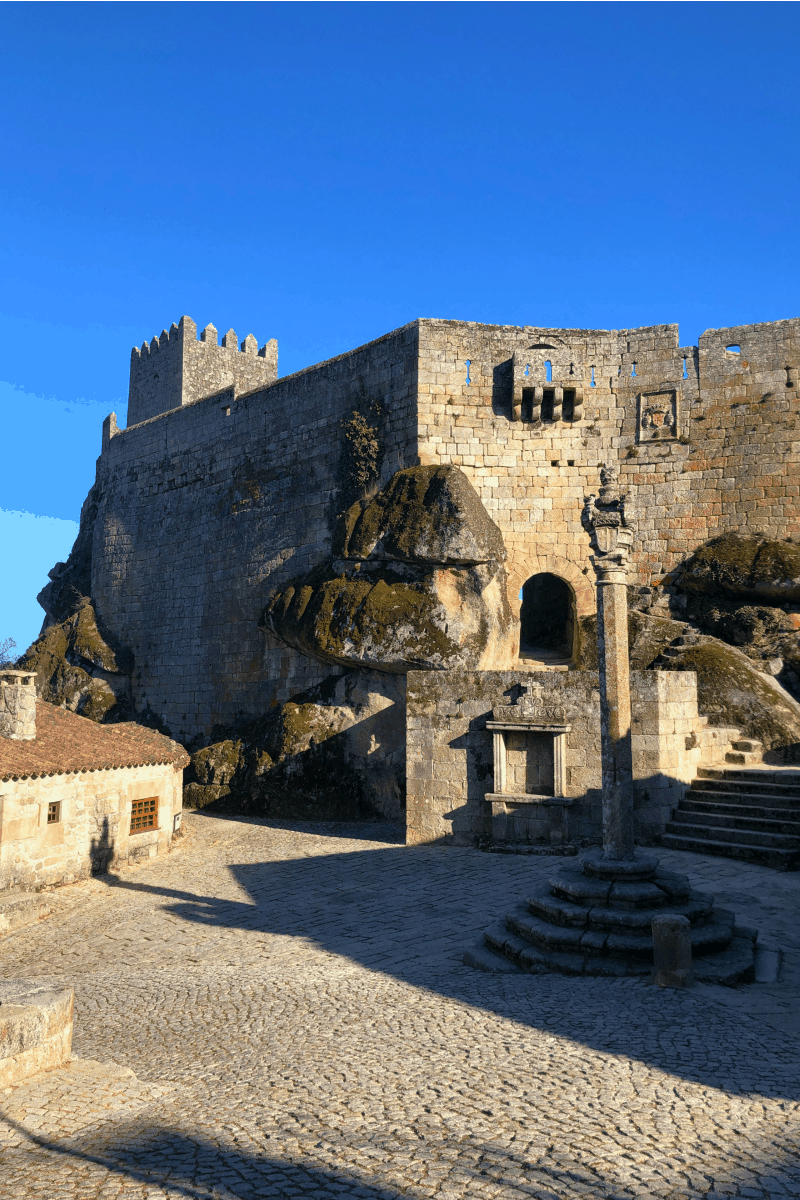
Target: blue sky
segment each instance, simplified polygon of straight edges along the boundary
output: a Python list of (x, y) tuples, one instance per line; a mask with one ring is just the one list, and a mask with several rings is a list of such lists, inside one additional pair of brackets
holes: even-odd
[(16, 584), (1, 590), (0, 634), (27, 646), (42, 621), (35, 597), (55, 559), (68, 554), (82, 500), (93, 478), (102, 418), (113, 409), (124, 420), (130, 349), (188, 312), (198, 323), (279, 340), (281, 375), (331, 356), (420, 316), (559, 326), (625, 327), (678, 320), (686, 344), (708, 327), (798, 316), (800, 5), (782, 3), (226, 3), (3, 4), (0, 8), (0, 308), (0, 403), (5, 451), (0, 479), (0, 538)]

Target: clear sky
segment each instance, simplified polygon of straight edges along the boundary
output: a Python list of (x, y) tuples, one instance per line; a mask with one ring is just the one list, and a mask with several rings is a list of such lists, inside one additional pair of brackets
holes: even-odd
[(793, 3), (6, 3), (0, 6), (0, 307), (0, 404), (4, 447), (0, 501), (5, 586), (0, 591), (0, 634), (26, 646), (42, 620), (34, 597), (54, 560), (68, 554), (82, 500), (92, 482), (103, 417), (113, 409), (124, 423), (130, 349), (187, 313), (199, 323), (279, 341), (281, 375), (328, 357), (421, 316), (520, 324), (612, 328), (678, 321), (684, 345), (710, 327), (799, 316), (800, 6)]

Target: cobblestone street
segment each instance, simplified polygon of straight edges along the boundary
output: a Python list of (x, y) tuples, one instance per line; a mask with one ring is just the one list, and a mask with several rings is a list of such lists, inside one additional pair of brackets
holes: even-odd
[(738, 989), (697, 986), (684, 994), (636, 981), (481, 973), (461, 965), (463, 950), (557, 863), (555, 858), (400, 845), (395, 828), (280, 823), (189, 814), (177, 850), (149, 865), (60, 890), (54, 916), (0, 940), (1, 975), (71, 984), (76, 996), (73, 1062), (1, 1094), (0, 1196), (74, 1198), (349, 1197), (541, 1197), (638, 1198), (800, 1196), (800, 938), (799, 875), (678, 852), (661, 852), (662, 863), (683, 872), (786, 955), (780, 982)]

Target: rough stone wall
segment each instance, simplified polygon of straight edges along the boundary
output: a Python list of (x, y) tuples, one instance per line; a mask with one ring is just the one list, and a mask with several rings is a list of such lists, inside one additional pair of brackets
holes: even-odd
[(553, 701), (564, 707), (571, 730), (567, 735), (566, 764), (566, 795), (581, 798), (570, 814), (570, 827), (575, 836), (599, 835), (601, 827), (601, 800), (599, 680), (597, 672), (539, 672), (493, 671), (485, 672), (454, 670), (438, 672), (410, 672), (407, 677), (407, 780), (406, 815), (408, 844), (446, 840), (466, 846), (491, 833), (490, 808), (483, 797), (494, 790), (492, 734), (485, 728), (493, 707), (514, 702), (521, 682), (534, 682), (557, 694)]
[(236, 333), (230, 329), (219, 344), (217, 329), (212, 325), (207, 326), (197, 339), (197, 326), (191, 318), (185, 316), (158, 337), (132, 350), (128, 408), (128, 427), (226, 389), (233, 389), (234, 397), (269, 385), (277, 380), (277, 341), (272, 339), (259, 350), (252, 333), (244, 339), (240, 349)]
[[(167, 851), (172, 840), (174, 816), (182, 811), (182, 771), (166, 765), (89, 772), (0, 782), (0, 890), (12, 888), (33, 889), (40, 886), (74, 882), (96, 870), (128, 861), (138, 861)], [(158, 828), (129, 834), (132, 801), (159, 795)], [(47, 822), (48, 804), (61, 803), (60, 820), (52, 825)]]
[[(576, 799), (568, 817), (572, 837), (600, 839), (602, 832), (601, 800), (602, 796), (599, 677), (595, 671), (546, 672), (453, 671), (408, 673), (407, 680), (407, 840), (409, 844), (446, 840), (468, 845), (491, 833), (491, 813), (485, 795), (494, 791), (492, 733), (485, 728), (493, 707), (514, 702), (523, 682), (543, 686), (543, 701), (564, 707), (570, 730), (566, 736), (566, 795)], [(696, 733), (702, 722), (697, 709), (697, 679), (692, 673), (635, 672), (631, 674), (633, 716), (632, 747), (634, 771), (636, 836), (647, 841), (666, 825), (696, 769), (700, 754)]]
[[(121, 431), (109, 423), (99, 464), (91, 591), (100, 621), (134, 654), (133, 706), (156, 716), (176, 738), (196, 744), (240, 716), (255, 717), (329, 675), (329, 669), (256, 628), (268, 597), (330, 556), (332, 523), (343, 507), (411, 465), (458, 464), (468, 476), (507, 543), (509, 601), (518, 615), (520, 587), (531, 575), (548, 570), (571, 583), (580, 617), (594, 611), (588, 540), (579, 522), (583, 498), (598, 487), (600, 463), (618, 462), (636, 529), (633, 582), (648, 585), (662, 578), (710, 536), (728, 529), (780, 538), (798, 531), (800, 320), (707, 332), (697, 348), (680, 346), (676, 325), (625, 331), (558, 330), (431, 320), (418, 321), (338, 358), (242, 394), (274, 369), (269, 345), (264, 356), (216, 344), (212, 326), (198, 342), (194, 324), (186, 318), (138, 355), (132, 377), (131, 426)], [(360, 430), (374, 431), (379, 448), (374, 474), (352, 459)], [(362, 424), (348, 436), (344, 425), (355, 409)]]
[(102, 494), (92, 540), (92, 593), (98, 616), (134, 654), (133, 701), (138, 712), (149, 709), (181, 742), (210, 737), (214, 726), (225, 725), (242, 715), (255, 716), (330, 675), (332, 670), (258, 630), (257, 623), (269, 594), (309, 571), (330, 554), (332, 524), (352, 491), (351, 474), (361, 469), (348, 449), (345, 424), (357, 410), (376, 433), (379, 449), (374, 486), (382, 486), (398, 469), (415, 463), (417, 452), (413, 406), (416, 389), (417, 327), (413, 324), (358, 349), (240, 398), (213, 396), (152, 419), (112, 436), (98, 463), (98, 489)]
[[(583, 497), (597, 490), (600, 463), (619, 463), (622, 487), (630, 492), (637, 533), (633, 558), (641, 585), (662, 577), (706, 539), (722, 529), (757, 530), (776, 538), (799, 532), (796, 477), (800, 451), (798, 372), (800, 365), (800, 320), (707, 331), (697, 348), (680, 346), (677, 325), (618, 331), (553, 330), (444, 321), (421, 321), (418, 413), (420, 454), (423, 462), (457, 464), (468, 474), (489, 513), (502, 529), (509, 552), (509, 596), (518, 612), (520, 585), (535, 572), (550, 571), (567, 579), (575, 590), (579, 617), (594, 610), (594, 595), (588, 579), (588, 541), (579, 524)], [(559, 417), (558, 390), (573, 389), (579, 399), (572, 422), (562, 418), (534, 424), (523, 397), (537, 388), (553, 388)], [(725, 349), (738, 344), (740, 354)]]

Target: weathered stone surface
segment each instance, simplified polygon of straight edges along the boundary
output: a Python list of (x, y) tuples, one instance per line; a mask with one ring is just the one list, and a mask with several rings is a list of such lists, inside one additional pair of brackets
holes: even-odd
[(6, 1088), (36, 1073), (59, 1066), (69, 1059), (72, 1040), (74, 991), (70, 988), (49, 988), (36, 986), (28, 981), (0, 983), (0, 1088)]
[(452, 466), (420, 466), (397, 472), (388, 485), (374, 498), (353, 506), (346, 515), (334, 544), (334, 552), (344, 558), (363, 559), (375, 558), (408, 563), (447, 566), (471, 566), (483, 563), (503, 563), (507, 555), (501, 531), (489, 516), (473, 486), (462, 470)]
[(693, 671), (697, 673), (699, 710), (709, 717), (711, 724), (737, 726), (749, 737), (761, 741), (767, 749), (800, 743), (800, 704), (773, 678), (758, 670), (756, 664), (741, 651), (712, 638), (698, 637), (694, 644), (675, 647), (666, 661), (670, 670)]
[(350, 510), (337, 538), (342, 557), (328, 562), (273, 597), (262, 618), (261, 626), (302, 652), (328, 663), (401, 673), (414, 669), (506, 666), (514, 659), (516, 638), (502, 562), (506, 554), (500, 532), (489, 518), (467, 478), (455, 467), (437, 469), (417, 468), (399, 472), (376, 499)]
[(234, 735), (196, 751), (186, 774), (184, 806), (199, 809), (212, 803), (223, 809), (274, 817), (297, 816), (318, 819), (386, 818), (402, 820), (405, 803), (405, 680), (369, 672), (352, 672), (333, 677), (276, 709), (266, 717), (231, 731)]
[(90, 719), (104, 723), (130, 720), (133, 714), (130, 691), (131, 656), (118, 648), (114, 650), (100, 630), (92, 603), (82, 597), (66, 618), (45, 628), (40, 636), (20, 659), (20, 669), (37, 672), (36, 688), (40, 698), (57, 705), (62, 705)]
[(79, 532), (66, 563), (57, 563), (49, 573), (50, 583), (46, 585), (36, 598), (47, 614), (44, 626), (65, 621), (91, 594), (92, 541), (99, 508), (103, 497), (102, 488), (96, 483), (91, 489), (81, 508)]
[[(665, 648), (690, 628), (687, 622), (630, 609), (628, 615), (628, 640), (631, 671), (641, 671), (649, 669)], [(579, 654), (582, 670), (598, 670), (597, 633), (597, 614), (592, 614), (580, 620)]]
[(709, 541), (695, 552), (680, 572), (679, 582), (684, 591), (715, 596), (728, 596), (776, 604), (800, 601), (800, 546), (787, 539), (782, 541), (731, 533), (726, 533)]

